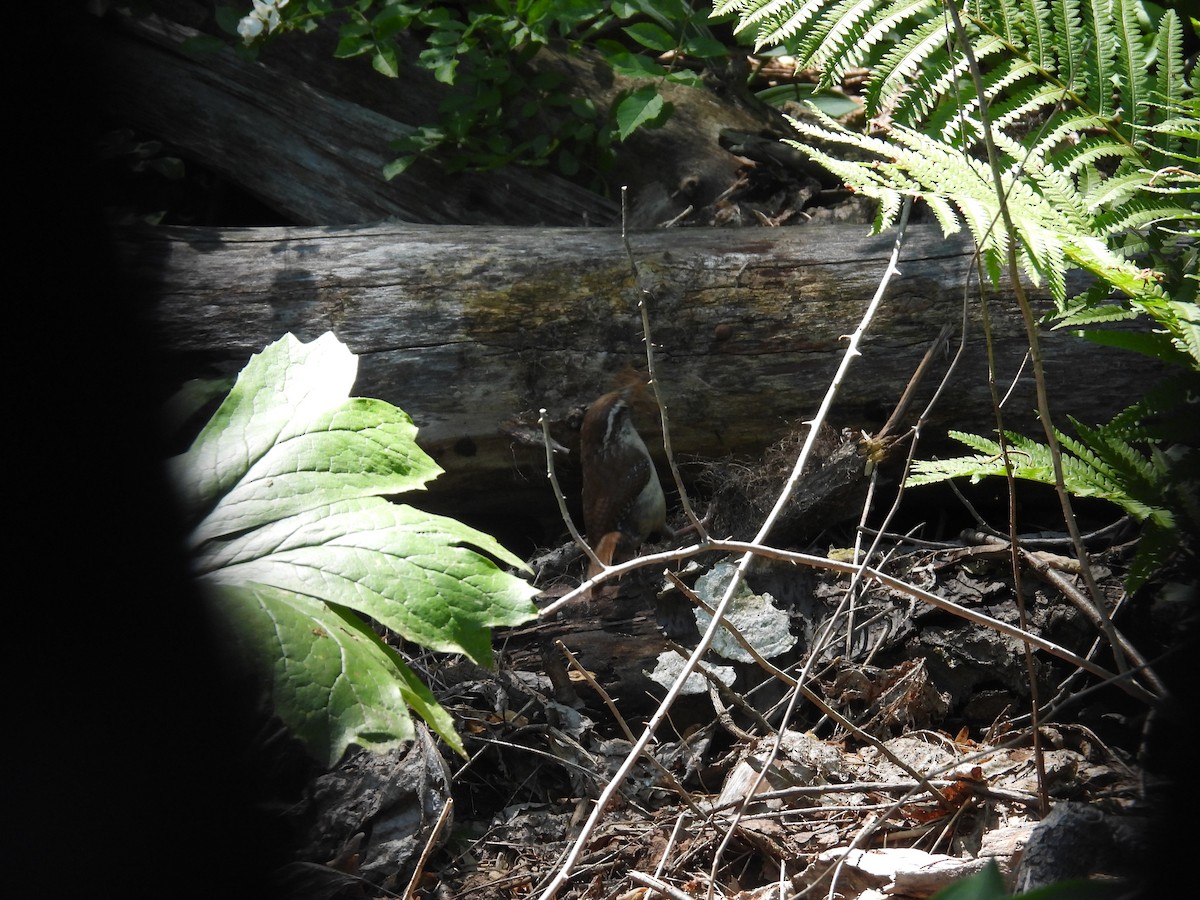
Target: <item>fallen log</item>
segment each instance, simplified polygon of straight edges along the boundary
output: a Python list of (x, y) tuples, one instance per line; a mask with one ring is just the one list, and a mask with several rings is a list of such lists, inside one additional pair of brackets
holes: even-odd
[[(113, 16), (97, 37), (106, 89), (103, 93), (105, 112), (113, 120), (166, 141), (182, 155), (213, 170), (296, 224), (331, 225), (383, 219), (440, 224), (581, 226), (613, 224), (619, 218), (618, 187), (628, 187), (634, 220), (650, 226), (711, 202), (735, 183), (743, 161), (719, 145), (725, 128), (751, 133), (770, 127), (786, 131), (778, 112), (735, 96), (671, 84), (658, 87), (675, 111), (664, 127), (640, 130), (620, 146), (607, 180), (607, 196), (542, 169), (511, 164), (488, 171), (450, 171), (429, 160), (419, 160), (403, 174), (387, 181), (382, 172), (397, 154), (389, 146), (400, 137), (439, 120), (438, 102), (453, 91), (413, 63), (422, 46), (401, 34), (400, 77), (390, 80), (371, 70), (365, 60), (334, 60), (338, 33), (326, 24), (309, 35), (294, 34), (264, 49), (257, 62), (239, 57), (231, 47), (197, 53), (193, 41), (216, 31), (208, 4), (176, 0), (162, 5), (167, 16)], [(614, 74), (594, 50), (545, 47), (533, 61), (533, 68), (561, 79), (566, 93), (587, 98), (603, 112), (636, 83)], [(548, 108), (543, 126), (550, 133), (558, 126)]]
[[(410, 413), (420, 428), (419, 441), (447, 471), (436, 487), (475, 513), (557, 518), (546, 481), (537, 412), (545, 407), (554, 439), (570, 450), (583, 408), (625, 368), (645, 365), (638, 301), (645, 300), (652, 325), (659, 382), (670, 413), (673, 449), (684, 462), (740, 456), (754, 459), (815, 411), (859, 319), (885, 272), (895, 236), (867, 236), (861, 227), (651, 230), (628, 233), (640, 279), (636, 283), (618, 230), (435, 227), (382, 224), (348, 228), (164, 229), (125, 235), (121, 242), (131, 272), (154, 299), (152, 318), (175, 379), (237, 372), (250, 355), (288, 331), (306, 341), (332, 330), (361, 358), (357, 393), (390, 401)], [(833, 427), (875, 433), (883, 426), (922, 357), (944, 326), (966, 324), (967, 349), (925, 427), (924, 453), (963, 452), (942, 437), (947, 427), (987, 434), (994, 428), (978, 300), (962, 301), (972, 273), (970, 245), (931, 226), (912, 226), (905, 237), (899, 268), (830, 416)], [(1042, 339), (1054, 411), (1102, 423), (1158, 374), (1158, 366), (1132, 353), (1097, 347), (1064, 332), (1045, 331)], [(1025, 329), (1007, 286), (989, 293), (994, 356), (1001, 385), (1013, 384), (1006, 408), (1006, 427), (1036, 435), (1034, 384), (1025, 359)], [(958, 340), (952, 336), (915, 394), (909, 425), (945, 375)], [(663, 446), (653, 413), (638, 423), (651, 446)], [(566, 486), (573, 489), (576, 466), (572, 452), (558, 462)]]
[[(167, 19), (152, 16), (126, 20), (100, 33), (98, 44), (106, 89), (102, 96), (106, 114), (115, 122), (129, 125), (169, 143), (188, 158), (214, 171), (295, 223), (342, 224), (391, 217), (406, 221), (442, 223), (575, 225), (612, 221), (617, 213), (614, 202), (565, 180), (516, 166), (485, 173), (465, 172), (449, 178), (431, 163), (418, 163), (407, 176), (387, 181), (382, 170), (395, 156), (388, 145), (424, 121), (405, 122), (306, 82), (287, 69), (241, 59), (230, 49), (200, 53), (188, 49), (187, 41), (201, 32)], [(405, 94), (421, 96), (420, 79), (428, 75), (419, 71)]]

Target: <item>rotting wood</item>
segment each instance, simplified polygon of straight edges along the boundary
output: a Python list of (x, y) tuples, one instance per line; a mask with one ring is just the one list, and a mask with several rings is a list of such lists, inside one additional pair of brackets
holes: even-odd
[[(418, 163), (409, 176), (386, 181), (382, 170), (395, 156), (388, 145), (424, 120), (409, 124), (305, 82), (286, 69), (240, 59), (230, 49), (199, 54), (187, 52), (183, 43), (200, 32), (169, 20), (149, 15), (103, 31), (99, 44), (105, 82), (104, 111), (112, 120), (152, 134), (241, 187), (292, 221), (316, 224), (344, 224), (385, 218), (432, 223), (583, 225), (615, 221), (618, 208), (613, 201), (543, 171), (512, 166), (488, 172), (465, 172), (449, 178), (431, 163)], [(419, 95), (429, 87), (409, 80), (403, 95)]]
[[(421, 48), (414, 43), (401, 49), (399, 78), (385, 79), (361, 60), (335, 60), (336, 31), (327, 25), (310, 34), (294, 34), (265, 48), (256, 62), (241, 59), (231, 50), (189, 53), (185, 42), (202, 34), (195, 26), (211, 28), (206, 7), (184, 0), (162, 4), (166, 17), (114, 17), (101, 36), (106, 81), (105, 112), (113, 119), (154, 135), (248, 191), (294, 222), (325, 225), (391, 218), (409, 222), (488, 225), (608, 225), (619, 218), (617, 201), (557, 176), (549, 169), (511, 165), (484, 172), (451, 172), (423, 159), (389, 182), (382, 170), (394, 158), (390, 143), (420, 126), (438, 122), (438, 101), (453, 90), (405, 59), (416, 58)], [(715, 92), (668, 84), (660, 88), (675, 111), (664, 127), (643, 129), (621, 144), (607, 179), (610, 195), (622, 184), (630, 189), (633, 220), (651, 226), (691, 208), (706, 206), (735, 182), (742, 160), (720, 147), (720, 132), (730, 128), (753, 134), (765, 128), (787, 130), (778, 112), (724, 90)], [(546, 47), (534, 59), (532, 68), (561, 76), (565, 93), (589, 99), (603, 112), (635, 83), (615, 75), (593, 50)], [(547, 120), (540, 126), (552, 131), (559, 123)]]
[[(153, 321), (176, 377), (235, 373), (253, 354), (288, 331), (307, 342), (331, 330), (361, 358), (356, 393), (386, 400), (407, 410), (421, 430), (419, 440), (447, 471), (439, 490), (472, 497), (472, 505), (509, 516), (545, 501), (544, 511), (554, 516), (538, 439), (537, 410), (546, 407), (555, 439), (570, 449), (582, 410), (623, 367), (645, 365), (637, 303), (647, 289), (661, 387), (671, 410), (673, 446), (683, 462), (740, 455), (753, 458), (813, 413), (845, 347), (842, 336), (854, 329), (886, 266), (893, 236), (865, 236), (860, 226), (765, 229), (669, 229), (629, 233), (643, 284), (635, 286), (618, 230), (436, 227), (382, 224), (347, 228), (167, 229), (125, 234), (120, 241), (131, 272), (153, 299)], [(922, 356), (944, 325), (963, 320), (962, 285), (970, 276), (970, 244), (946, 239), (933, 225), (909, 228), (896, 279), (831, 414), (832, 426), (875, 432), (883, 425)], [(1116, 412), (1115, 403), (1155, 378), (1157, 366), (1132, 353), (1096, 347), (1064, 332), (1045, 332), (1044, 347), (1054, 412), (1098, 424)], [(987, 433), (993, 428), (977, 302), (968, 304), (969, 348), (924, 432), (927, 452), (949, 449), (942, 436), (948, 427)], [(991, 297), (994, 352), (1002, 385), (1017, 379), (1006, 408), (1006, 427), (1037, 435), (1032, 378), (1024, 363), (1025, 329), (1006, 288)], [(913, 411), (923, 408), (948, 366), (955, 338), (917, 391)], [(575, 467), (571, 453), (559, 463), (569, 491)], [(656, 422), (651, 414), (638, 424), (653, 447)]]

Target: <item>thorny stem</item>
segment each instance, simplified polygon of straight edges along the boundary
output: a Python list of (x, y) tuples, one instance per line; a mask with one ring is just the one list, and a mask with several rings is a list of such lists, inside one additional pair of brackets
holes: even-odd
[(547, 410), (543, 407), (539, 412), (539, 423), (542, 429), (543, 441), (545, 447), (548, 479), (550, 480), (562, 517), (574, 541), (584, 552), (598, 569), (602, 570), (606, 569), (586, 540), (581, 536), (573, 522), (566, 504), (565, 496), (558, 482), (553, 461), (553, 446), (546, 417)]
[[(1042, 637), (1025, 632), (1017, 627), (946, 599), (872, 567), (743, 541), (713, 539), (706, 542), (644, 556), (613, 566), (608, 574), (615, 578), (638, 568), (663, 565), (712, 551), (746, 554), (853, 575), (861, 572), (864, 578), (875, 581), (884, 587), (906, 595), (981, 626), (1019, 640), (1028, 640), (1035, 647), (1077, 667), (1084, 669), (1099, 679), (1111, 682), (1142, 702), (1153, 703), (1161, 698), (1125, 676), (1120, 676)], [(541, 610), (538, 615), (545, 618), (583, 594), (591, 582), (587, 582)]]
[[(540, 896), (540, 900), (552, 900), (571, 874), (606, 809), (680, 695), (689, 676), (709, 649), (730, 604), (755, 556), (754, 552), (747, 550), (742, 557), (707, 628), (664, 698), (647, 723), (642, 734), (602, 792), (563, 864)], [(855, 332), (849, 336), (849, 343), (834, 378), (810, 427), (799, 457), (788, 480), (753, 542), (761, 545), (778, 520), (795, 490), (810, 456), (817, 436), (853, 359), (860, 355), (858, 345), (881, 302), (892, 275), (897, 272), (896, 264), (911, 203), (906, 202), (895, 244), (887, 269)], [(779, 753), (781, 735), (777, 734), (770, 753), (770, 761)], [(789, 717), (800, 694), (793, 692), (785, 719)], [(711, 900), (716, 877), (710, 879), (708, 895)], [(731, 826), (726, 835), (726, 843), (735, 829)], [(719, 862), (719, 850), (714, 860), (714, 871)]]
[[(1113, 633), (1112, 624), (1104, 607), (1103, 598), (1092, 572), (1064, 480), (1061, 450), (1051, 416), (1037, 324), (1028, 296), (1021, 281), (1017, 255), (1018, 232), (1012, 219), (1004, 189), (1004, 181), (996, 146), (992, 138), (992, 128), (988, 103), (980, 102), (979, 106), (981, 133), (983, 137), (1003, 223), (1007, 234), (1007, 263), (1015, 297), (1020, 307), (1026, 330), (1036, 389), (1038, 415), (1047, 439), (1055, 477), (1055, 485), (1067, 528), (1081, 564), (1081, 571), (1089, 596), (1099, 615), (1102, 630), (1110, 642), (1118, 670), (1123, 674), (1128, 668), (1128, 663)], [(986, 98), (982, 76), (965, 32), (957, 4), (946, 3), (960, 44), (966, 56), (978, 97)]]
[[(857, 328), (849, 337), (848, 345), (814, 419), (810, 422), (805, 441), (795, 465), (776, 502), (753, 541), (756, 545), (762, 545), (789, 502), (802, 476), (816, 440), (852, 361), (861, 354), (858, 344), (872, 321), (893, 276), (899, 273), (897, 265), (911, 206), (911, 198), (906, 198), (897, 227), (892, 253), (876, 291), (863, 314)], [(791, 691), (780, 725), (763, 766), (742, 805), (737, 810), (721, 844), (715, 854), (710, 872), (708, 899), (712, 898), (716, 880), (716, 873), (724, 852), (736, 829), (737, 824), (780, 751), (784, 733), (803, 691)], [(701, 643), (701, 648), (706, 651), (731, 601), (755, 557), (754, 553), (746, 552), (737, 566)], [(811, 654), (798, 681), (803, 685), (816, 655)], [(834, 622), (830, 621), (819, 643), (825, 643)]]
[(621, 235), (635, 283), (643, 295), (637, 300), (640, 315), (646, 352), (648, 374), (660, 412), (664, 450), (684, 511), (699, 538), (704, 539), (707, 535), (703, 524), (693, 510), (672, 450), (667, 407), (660, 391), (658, 380), (655, 373), (653, 346), (647, 302), (647, 298), (653, 296), (651, 292), (641, 287), (641, 278), (627, 233), (627, 186), (621, 186)]

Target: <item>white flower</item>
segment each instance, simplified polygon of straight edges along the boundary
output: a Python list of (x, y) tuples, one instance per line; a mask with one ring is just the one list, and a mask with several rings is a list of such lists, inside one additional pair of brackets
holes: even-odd
[(265, 23), (269, 32), (272, 32), (278, 28), (280, 21), (279, 13), (274, 0), (252, 0), (254, 7), (254, 11), (252, 15), (256, 16)]
[(240, 20), (237, 29), (238, 33), (246, 44), (250, 44), (262, 33), (264, 24), (262, 20), (253, 15), (248, 15)]
[(253, 10), (239, 22), (237, 31), (247, 45), (251, 44), (262, 35), (265, 29), (268, 34), (278, 29), (281, 23), (279, 9), (287, 5), (290, 0), (252, 0)]

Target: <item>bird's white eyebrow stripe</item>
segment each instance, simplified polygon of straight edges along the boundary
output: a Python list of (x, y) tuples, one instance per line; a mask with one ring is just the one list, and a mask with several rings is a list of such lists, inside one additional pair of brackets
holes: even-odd
[(618, 411), (626, 406), (623, 400), (618, 399), (610, 408), (606, 422), (606, 429), (601, 447), (607, 447), (613, 437), (613, 433), (617, 417)]

